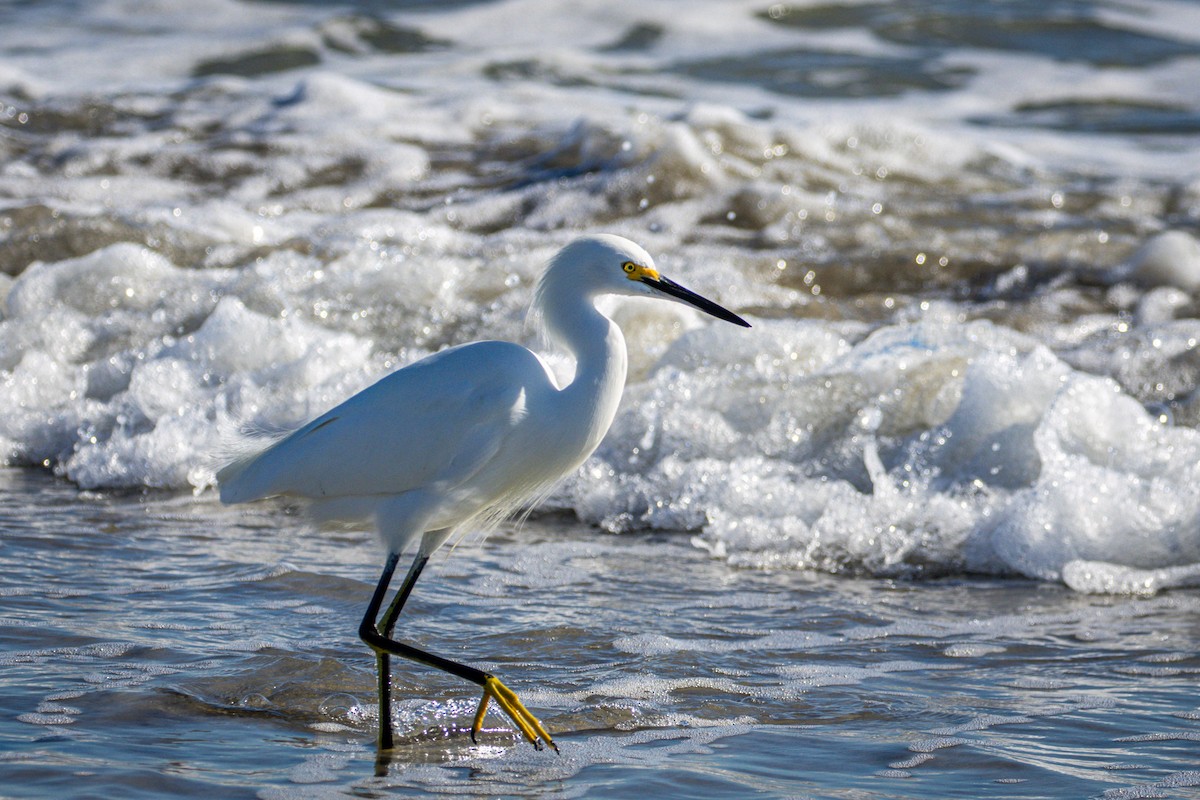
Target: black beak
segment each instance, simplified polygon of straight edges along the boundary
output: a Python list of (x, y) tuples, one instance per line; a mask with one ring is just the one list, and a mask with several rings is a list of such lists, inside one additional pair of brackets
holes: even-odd
[(683, 301), (713, 316), (731, 323), (748, 328), (752, 326), (736, 314), (709, 300), (664, 277), (656, 279), (645, 277), (641, 281), (651, 287), (666, 294)]

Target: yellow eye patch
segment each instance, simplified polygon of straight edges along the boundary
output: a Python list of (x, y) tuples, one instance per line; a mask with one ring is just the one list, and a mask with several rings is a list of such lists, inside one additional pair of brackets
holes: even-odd
[(643, 279), (660, 280), (660, 275), (655, 269), (637, 264), (634, 262), (628, 261), (623, 263), (622, 268), (630, 280), (642, 281)]

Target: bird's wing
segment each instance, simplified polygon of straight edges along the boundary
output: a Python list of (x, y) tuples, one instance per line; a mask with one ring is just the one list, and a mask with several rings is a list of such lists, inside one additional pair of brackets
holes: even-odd
[(496, 453), (507, 434), (525, 413), (524, 401), (531, 381), (547, 380), (543, 366), (530, 351), (504, 342), (483, 342), (447, 350), (392, 373), (246, 462), (233, 465), (218, 476), (225, 502), (239, 502), (282, 494), (314, 498), (396, 494), (424, 487), (452, 487), (465, 481)]

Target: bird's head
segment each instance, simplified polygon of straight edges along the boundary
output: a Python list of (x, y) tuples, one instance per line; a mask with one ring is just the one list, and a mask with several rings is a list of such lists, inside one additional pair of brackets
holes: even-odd
[(661, 298), (690, 305), (715, 317), (745, 327), (750, 327), (749, 323), (734, 313), (667, 278), (658, 271), (651, 256), (634, 242), (616, 235), (602, 234), (581, 238), (567, 245), (552, 259), (545, 280), (561, 280), (573, 284), (575, 291), (590, 295), (612, 294)]

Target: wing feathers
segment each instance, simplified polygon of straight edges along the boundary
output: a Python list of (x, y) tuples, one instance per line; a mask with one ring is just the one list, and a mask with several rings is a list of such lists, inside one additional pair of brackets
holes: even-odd
[(507, 435), (524, 414), (524, 399), (529, 380), (547, 380), (544, 369), (530, 351), (505, 342), (479, 343), (445, 351), (389, 375), (258, 454), (231, 463), (218, 474), (223, 502), (242, 502), (280, 494), (315, 498), (400, 494), (420, 487), (460, 485), (497, 454)]

